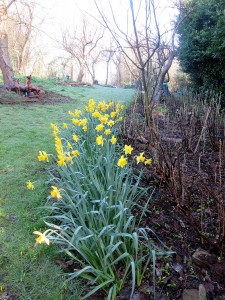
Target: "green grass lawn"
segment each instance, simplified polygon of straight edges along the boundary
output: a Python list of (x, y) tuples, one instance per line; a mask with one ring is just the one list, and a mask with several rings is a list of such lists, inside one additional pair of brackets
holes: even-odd
[[(51, 135), (50, 123), (61, 124), (70, 120), (67, 111), (83, 107), (91, 97), (97, 100), (112, 100), (129, 103), (134, 95), (134, 90), (115, 88), (108, 88), (99, 86), (89, 87), (66, 87), (60, 86), (54, 81), (47, 81), (35, 79), (33, 84), (42, 85), (46, 91), (54, 91), (72, 98), (71, 103), (65, 103), (54, 105), (42, 105), (36, 104), (27, 106), (22, 104), (0, 106), (0, 226), (0, 293), (8, 288), (16, 293), (19, 299), (43, 299), (47, 300), (70, 299), (80, 299), (79, 295), (81, 288), (78, 282), (74, 282), (67, 287), (63, 287), (64, 275), (60, 268), (56, 265), (55, 261), (58, 256), (56, 248), (44, 246), (34, 247), (34, 230), (41, 230), (45, 227), (42, 218), (46, 215), (41, 206), (45, 204), (45, 200), (48, 195), (48, 189), (46, 183), (47, 177), (44, 164), (38, 162), (37, 158), (39, 149), (49, 153), (53, 152), (54, 141)], [(36, 184), (35, 191), (26, 190), (26, 183), (29, 179)]]

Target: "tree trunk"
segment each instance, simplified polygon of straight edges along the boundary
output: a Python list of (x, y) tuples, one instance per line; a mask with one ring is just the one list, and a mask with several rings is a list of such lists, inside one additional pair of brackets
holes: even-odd
[(70, 71), (70, 78), (72, 82), (73, 80), (74, 76), (73, 78), (74, 71), (73, 68), (73, 64), (71, 64)]
[(81, 65), (80, 68), (77, 78), (77, 82), (82, 82), (84, 75), (84, 66)]
[(169, 55), (167, 62), (162, 69), (158, 77), (158, 80), (154, 91), (153, 100), (157, 102), (161, 100), (160, 99), (162, 95), (163, 88), (163, 84), (166, 74), (169, 70), (172, 64), (173, 60), (175, 56), (175, 55), (174, 51), (171, 51), (171, 53)]
[(107, 62), (106, 69), (106, 76), (105, 85), (108, 85), (109, 69), (109, 64), (110, 60), (107, 60), (106, 64)]
[(8, 37), (6, 29), (7, 17), (8, 19), (7, 12), (7, 8), (5, 4), (1, 0), (0, 5), (0, 68), (2, 72), (3, 76), (4, 85), (7, 85), (13, 82), (14, 74), (11, 63), (9, 55), (8, 46)]

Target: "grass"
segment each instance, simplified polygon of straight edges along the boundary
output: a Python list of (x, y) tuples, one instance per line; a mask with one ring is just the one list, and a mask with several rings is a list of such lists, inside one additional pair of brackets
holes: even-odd
[[(133, 90), (108, 88), (99, 86), (93, 87), (72, 88), (59, 86), (54, 80), (47, 81), (35, 79), (34, 84), (41, 83), (47, 92), (52, 90), (72, 97), (71, 103), (64, 103), (57, 105), (41, 105), (37, 104), (26, 106), (21, 104), (0, 106), (0, 121), (1, 125), (0, 140), (0, 224), (0, 290), (4, 291), (7, 287), (21, 299), (43, 299), (47, 300), (70, 299), (79, 299), (81, 288), (78, 281), (73, 282), (72, 286), (63, 287), (64, 275), (60, 268), (55, 264), (55, 260), (58, 255), (55, 247), (34, 247), (34, 230), (41, 230), (45, 227), (41, 218), (47, 213), (39, 208), (44, 205), (47, 194), (47, 187), (45, 183), (47, 178), (43, 165), (37, 161), (38, 150), (44, 150), (48, 152), (53, 152), (51, 137), (51, 130), (49, 126), (51, 122), (60, 124), (69, 119), (67, 111), (83, 107), (89, 98), (94, 98), (98, 100), (116, 100), (120, 99), (124, 102), (132, 100)], [(36, 191), (27, 190), (25, 184), (27, 180), (35, 181)]]

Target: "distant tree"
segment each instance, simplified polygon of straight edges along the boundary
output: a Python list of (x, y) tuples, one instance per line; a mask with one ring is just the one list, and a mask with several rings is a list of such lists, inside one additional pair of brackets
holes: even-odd
[(213, 90), (216, 92), (222, 92), (225, 97), (225, 0), (190, 0), (181, 8), (180, 15), (186, 14), (186, 11), (189, 10), (189, 15), (184, 20), (179, 29), (179, 57), (183, 70), (189, 74), (194, 87), (199, 90)]
[(7, 2), (3, 0), (0, 0), (0, 67), (1, 71), (2, 71), (4, 84), (10, 84), (13, 82), (14, 74), (12, 67), (12, 65), (10, 59), (8, 45), (8, 33), (7, 29), (8, 17), (8, 11), (10, 7), (16, 0), (12, 0)]
[(9, 41), (9, 50), (12, 64), (15, 72), (23, 74), (27, 74), (27, 68), (32, 62), (33, 58), (39, 54), (40, 50), (36, 43), (35, 44), (38, 31), (45, 18), (44, 11), (42, 16), (38, 15), (37, 8), (38, 10), (38, 5), (35, 0), (34, 1), (24, 0), (17, 0), (16, 4), (14, 8), (13, 17), (11, 17), (8, 23)]
[(96, 66), (102, 59), (102, 52), (96, 49), (90, 53), (89, 58), (88, 56), (86, 67), (87, 65), (87, 69), (92, 79), (92, 82), (93, 84), (96, 83)]
[(108, 83), (109, 77), (109, 65), (116, 51), (116, 46), (114, 45), (112, 40), (110, 40), (108, 47), (102, 51), (103, 62), (104, 60), (106, 63), (106, 74), (105, 85), (109, 84)]
[[(102, 38), (105, 31), (97, 28), (93, 30), (92, 28), (86, 19), (84, 19), (80, 25), (80, 31), (75, 30), (71, 36), (68, 32), (63, 32), (62, 42), (61, 44), (64, 50), (71, 55), (72, 58), (78, 63), (79, 69), (77, 77), (77, 81), (80, 82), (82, 81), (84, 76), (87, 69), (87, 65), (91, 55), (96, 51), (97, 46), (99, 42)], [(94, 64), (96, 64), (96, 59)]]

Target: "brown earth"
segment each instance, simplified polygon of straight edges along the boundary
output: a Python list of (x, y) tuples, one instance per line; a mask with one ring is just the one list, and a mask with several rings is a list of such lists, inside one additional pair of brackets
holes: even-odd
[(34, 104), (49, 105), (56, 105), (60, 103), (70, 102), (72, 100), (71, 98), (54, 92), (50, 92), (46, 93), (44, 97), (40, 99), (39, 99), (35, 97), (28, 98), (30, 97), (25, 97), (15, 94), (17, 93), (12, 92), (8, 92), (1, 89), (0, 90), (0, 104), (12, 104), (10, 105), (19, 104), (30, 105)]

